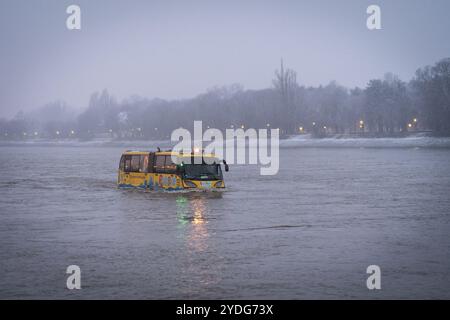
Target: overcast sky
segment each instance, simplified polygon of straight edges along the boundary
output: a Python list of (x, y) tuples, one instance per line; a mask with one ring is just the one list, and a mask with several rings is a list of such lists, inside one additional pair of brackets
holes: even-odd
[[(283, 56), (286, 65), (296, 70), (300, 85), (315, 86), (336, 80), (342, 85), (364, 87), (369, 79), (380, 77), (388, 70), (409, 81), (417, 68), (450, 56), (450, 0), (390, 0), (268, 1), (220, 0), (147, 1), (99, 0), (91, 1), (39, 0), (34, 1), (0, 0), (0, 117), (11, 117), (20, 110), (26, 111), (57, 99), (64, 100), (74, 107), (85, 107), (92, 92), (106, 88), (120, 100), (132, 94), (153, 98), (175, 99), (192, 97), (213, 86), (240, 83), (247, 89), (258, 89), (270, 87), (274, 72)], [(378, 4), (382, 11), (382, 30), (369, 31), (366, 26), (366, 10), (369, 4)], [(70, 31), (66, 27), (66, 7), (74, 3), (81, 7), (81, 30)]]

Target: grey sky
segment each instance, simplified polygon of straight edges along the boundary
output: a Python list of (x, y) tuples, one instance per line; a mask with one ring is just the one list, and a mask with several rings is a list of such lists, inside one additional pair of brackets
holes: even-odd
[[(406, 80), (412, 77), (416, 69), (450, 55), (449, 29), (450, 0), (392, 0), (268, 1), (220, 0), (146, 1), (100, 0), (90, 1), (40, 0), (32, 1), (0, 0), (0, 117), (11, 117), (20, 110), (29, 110), (56, 99), (62, 99), (76, 107), (85, 107), (92, 92), (106, 88), (119, 99), (134, 94), (171, 99), (192, 97), (213, 86), (240, 83), (248, 90), (270, 87), (273, 74), (282, 56), (287, 65), (297, 71), (299, 84), (314, 86), (336, 80), (345, 86), (365, 86), (369, 79), (379, 77), (389, 70)], [(70, 31), (66, 29), (66, 7), (71, 4), (78, 4), (82, 11), (82, 31)], [(382, 11), (382, 30), (370, 31), (366, 28), (366, 7), (371, 4), (378, 4)]]

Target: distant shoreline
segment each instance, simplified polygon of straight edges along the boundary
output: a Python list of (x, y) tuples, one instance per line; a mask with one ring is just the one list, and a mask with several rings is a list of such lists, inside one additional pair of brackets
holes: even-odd
[[(338, 133), (328, 134), (318, 134), (308, 133), (293, 135), (281, 135), (279, 140), (288, 140), (294, 138), (299, 138), (315, 140), (328, 139), (377, 139), (384, 138), (399, 139), (415, 137), (416, 138), (422, 137), (437, 138), (450, 138), (450, 134), (440, 134), (430, 131), (423, 130), (423, 131), (404, 132), (384, 133), (366, 132), (362, 133), (358, 132), (336, 134)], [(25, 143), (30, 142), (76, 142), (80, 143), (87, 142), (103, 141), (114, 142), (136, 142), (170, 141), (169, 138), (165, 139), (131, 138), (124, 138), (97, 136), (99, 137), (85, 138), (51, 138), (15, 138), (11, 139), (11, 138), (0, 137), (0, 142), (21, 142)]]
[[(446, 136), (434, 136), (424, 133), (399, 136), (382, 136), (372, 137), (346, 134), (325, 136), (318, 138), (308, 134), (289, 136), (283, 137), (280, 141), (280, 148), (376, 148), (437, 148), (450, 149), (450, 137)], [(152, 150), (159, 147), (162, 149), (172, 149), (175, 143), (168, 139), (164, 140), (124, 140), (105, 138), (95, 138), (90, 140), (68, 139), (36, 139), (25, 140), (0, 140), (0, 147), (67, 147), (110, 148), (121, 148), (125, 150)], [(206, 141), (205, 146), (209, 144)]]

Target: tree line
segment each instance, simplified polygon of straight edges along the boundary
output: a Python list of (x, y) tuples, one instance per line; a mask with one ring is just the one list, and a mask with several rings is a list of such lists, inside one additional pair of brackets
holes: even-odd
[(450, 57), (431, 65), (418, 69), (409, 83), (388, 72), (382, 79), (371, 79), (365, 88), (345, 88), (334, 81), (324, 86), (308, 87), (297, 84), (297, 72), (284, 66), (283, 61), (275, 73), (272, 87), (260, 90), (246, 90), (239, 84), (221, 87), (214, 87), (191, 99), (176, 100), (150, 99), (137, 96), (132, 96), (119, 102), (106, 90), (92, 94), (88, 106), (82, 112), (77, 114), (63, 101), (56, 101), (27, 114), (20, 112), (12, 119), (0, 119), (0, 134), (3, 139), (58, 138), (91, 139), (97, 137), (107, 137), (119, 139), (167, 139), (174, 129), (182, 127), (192, 130), (194, 120), (202, 120), (205, 128), (209, 127), (221, 129), (232, 128), (266, 128), (279, 129), (281, 135), (308, 134), (318, 137), (334, 134), (349, 134), (371, 136), (386, 136), (401, 135), (417, 131), (429, 131), (435, 135), (450, 135)]

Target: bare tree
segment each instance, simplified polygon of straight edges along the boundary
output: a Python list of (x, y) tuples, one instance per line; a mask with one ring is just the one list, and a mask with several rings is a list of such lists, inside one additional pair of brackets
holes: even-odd
[(295, 71), (291, 69), (284, 69), (283, 60), (281, 58), (281, 63), (280, 70), (275, 70), (275, 79), (273, 80), (273, 84), (275, 88), (278, 92), (280, 96), (281, 111), (280, 113), (281, 117), (278, 117), (278, 122), (280, 126), (286, 133), (291, 134), (295, 132), (296, 125), (295, 112), (295, 108), (296, 92), (298, 88), (297, 79), (297, 75)]

